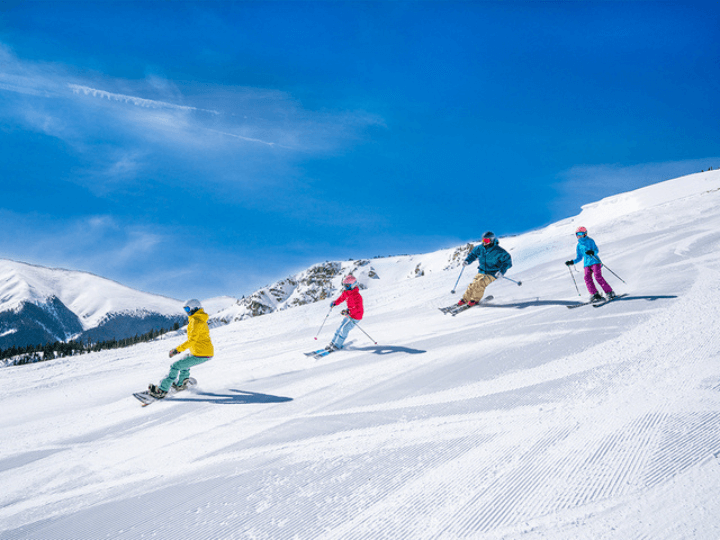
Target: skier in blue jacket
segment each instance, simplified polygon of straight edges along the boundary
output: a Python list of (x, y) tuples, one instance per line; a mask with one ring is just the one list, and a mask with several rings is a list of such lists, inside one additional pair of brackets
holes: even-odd
[(616, 295), (612, 288), (602, 276), (602, 264), (597, 254), (599, 250), (593, 239), (587, 236), (587, 229), (581, 226), (576, 231), (577, 242), (576, 251), (576, 258), (565, 263), (568, 266), (574, 265), (582, 259), (584, 266), (584, 278), (590, 297), (590, 302), (598, 302), (603, 300), (603, 296), (599, 293), (593, 280), (593, 276), (606, 294), (608, 299), (613, 299)]
[(512, 260), (510, 254), (499, 246), (499, 241), (492, 232), (488, 231), (483, 235), (481, 243), (470, 252), (462, 265), (466, 266), (477, 259), (479, 264), (477, 275), (467, 289), (458, 305), (465, 305), (474, 306), (481, 300), (488, 285), (503, 276), (512, 265)]

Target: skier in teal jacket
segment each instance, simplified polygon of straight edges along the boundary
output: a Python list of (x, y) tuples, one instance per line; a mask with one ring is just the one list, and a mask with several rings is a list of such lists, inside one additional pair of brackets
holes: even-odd
[(473, 306), (480, 302), (488, 285), (503, 276), (512, 265), (512, 260), (510, 254), (499, 246), (499, 241), (492, 232), (488, 231), (484, 234), (480, 245), (473, 249), (462, 264), (467, 265), (478, 259), (479, 266), (477, 275), (467, 289), (458, 305), (466, 304)]

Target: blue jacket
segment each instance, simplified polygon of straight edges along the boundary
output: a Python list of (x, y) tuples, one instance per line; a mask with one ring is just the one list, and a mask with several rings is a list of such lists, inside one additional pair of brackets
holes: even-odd
[[(598, 247), (592, 238), (585, 236), (578, 239), (578, 243), (576, 249), (576, 257), (572, 262), (576, 264), (582, 259), (584, 259), (584, 267), (591, 266), (595, 264), (602, 264), (598, 256)], [(586, 255), (585, 252), (590, 250), (594, 251), (595, 255), (593, 256)]]
[(475, 247), (465, 259), (468, 264), (477, 259), (479, 263), (478, 269), (479, 273), (494, 275), (499, 271), (505, 274), (512, 265), (511, 256), (507, 251), (500, 247), (496, 240), (492, 246), (486, 247), (481, 244)]

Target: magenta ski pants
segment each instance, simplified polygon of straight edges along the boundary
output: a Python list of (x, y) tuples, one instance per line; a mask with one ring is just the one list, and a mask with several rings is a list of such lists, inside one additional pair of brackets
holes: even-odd
[(594, 278), (606, 294), (612, 291), (612, 287), (606, 282), (602, 275), (601, 269), (602, 265), (600, 264), (593, 264), (584, 268), (584, 279), (588, 290), (591, 295), (595, 295), (598, 291), (593, 280)]

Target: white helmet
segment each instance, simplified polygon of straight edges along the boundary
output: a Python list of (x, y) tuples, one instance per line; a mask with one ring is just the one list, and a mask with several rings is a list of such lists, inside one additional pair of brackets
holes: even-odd
[(195, 299), (188, 299), (184, 304), (183, 308), (189, 316), (190, 315), (203, 308), (199, 300)]

